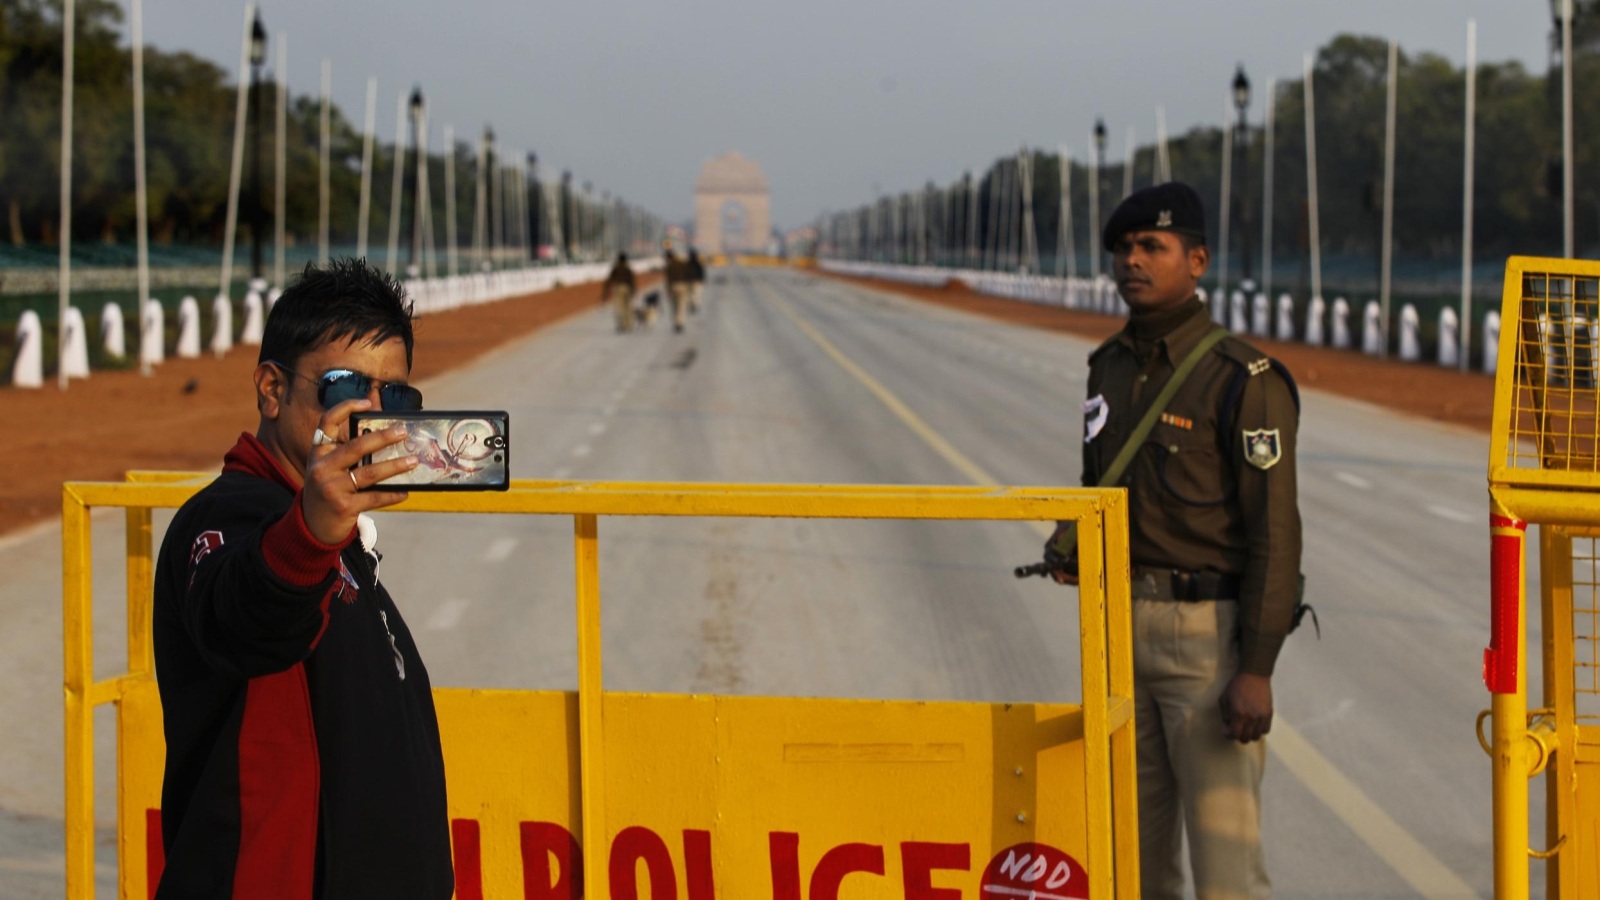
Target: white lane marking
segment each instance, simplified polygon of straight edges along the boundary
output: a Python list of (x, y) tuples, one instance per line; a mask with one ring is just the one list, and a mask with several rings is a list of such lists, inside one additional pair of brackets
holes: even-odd
[(588, 456), (590, 453), (592, 448), (587, 444), (580, 444), (574, 448), (572, 452), (574, 456), (581, 458)]
[(509, 558), (518, 544), (518, 538), (505, 536), (495, 539), (482, 554), (483, 561), (493, 563), (501, 562)]
[(603, 434), (607, 429), (606, 423), (598, 422), (590, 425), (588, 430), (591, 435), (598, 436)]
[(461, 619), (469, 604), (467, 600), (460, 598), (449, 598), (442, 603), (428, 618), (424, 624), (424, 630), (449, 630), (454, 629)]
[(1370, 490), (1373, 486), (1371, 482), (1366, 479), (1351, 473), (1341, 471), (1334, 474), (1335, 479), (1349, 486), (1362, 490)]
[(568, 467), (563, 466), (556, 469), (552, 474), (552, 478), (555, 480), (564, 480), (570, 477), (573, 471)]
[(1428, 505), (1427, 510), (1434, 515), (1450, 521), (1467, 524), (1478, 522), (1479, 518), (1471, 514), (1453, 508), (1440, 505)]

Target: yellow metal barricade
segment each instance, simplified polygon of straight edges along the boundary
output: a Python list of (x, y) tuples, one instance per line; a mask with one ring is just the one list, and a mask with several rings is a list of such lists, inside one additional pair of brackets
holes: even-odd
[[(1597, 390), (1597, 326), (1600, 322), (1600, 262), (1514, 257), (1507, 262), (1501, 311), (1494, 425), (1489, 456), (1491, 559), (1491, 641), (1484, 658), (1484, 677), (1493, 705), (1479, 720), (1480, 738), (1492, 758), (1496, 898), (1523, 898), (1529, 895), (1530, 857), (1545, 860), (1549, 898), (1600, 897), (1600, 643), (1600, 434), (1600, 394)], [(1538, 525), (1538, 575), (1540, 587), (1542, 700), (1529, 702), (1527, 673), (1525, 541), (1529, 525)], [(1528, 780), (1545, 775), (1546, 827), (1537, 847), (1530, 846)], [(1483, 718), (1493, 720), (1489, 738), (1482, 736)]]
[[(565, 515), (574, 519), (579, 676), (577, 692), (440, 689), (435, 692), (445, 759), (458, 898), (667, 898), (772, 897), (777, 900), (891, 897), (919, 900), (1138, 896), (1136, 802), (1125, 497), (1118, 491), (1011, 488), (662, 484), (517, 481), (507, 493), (413, 495), (398, 511)], [(598, 532), (603, 516), (1074, 520), (1078, 522), (1083, 704), (876, 701), (624, 693), (602, 691)], [(127, 483), (70, 483), (63, 486), (67, 897), (91, 897), (94, 873), (93, 706), (117, 706), (117, 808), (120, 896), (148, 898), (162, 867), (159, 802), (164, 746), (150, 635), (153, 578), (152, 509), (178, 507), (208, 481), (203, 475), (134, 472)], [(93, 681), (90, 509), (126, 508), (129, 670), (115, 678)]]

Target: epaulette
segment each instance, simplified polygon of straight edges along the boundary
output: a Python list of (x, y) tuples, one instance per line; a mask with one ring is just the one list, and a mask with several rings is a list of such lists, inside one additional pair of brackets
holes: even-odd
[(1105, 340), (1091, 352), (1088, 358), (1091, 363), (1100, 355), (1109, 348), (1116, 345), (1122, 333), (1120, 331)]
[(1225, 396), (1224, 411), (1230, 414), (1236, 406), (1246, 381), (1270, 370), (1278, 373), (1288, 388), (1296, 409), (1300, 409), (1300, 399), (1297, 385), (1286, 366), (1279, 361), (1268, 356), (1242, 339), (1232, 337), (1219, 341), (1214, 351), (1235, 363), (1242, 369), (1234, 380)]

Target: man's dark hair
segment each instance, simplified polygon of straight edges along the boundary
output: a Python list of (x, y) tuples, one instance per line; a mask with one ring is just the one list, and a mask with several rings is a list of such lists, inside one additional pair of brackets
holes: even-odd
[(365, 259), (339, 258), (322, 267), (310, 263), (278, 299), (266, 321), (258, 362), (275, 361), (292, 369), (301, 355), (338, 340), (378, 345), (398, 336), (404, 341), (408, 371), (411, 365), (414, 341), (412, 322), (413, 306), (399, 281), (367, 263)]
[(620, 264), (624, 264), (628, 262), (628, 255), (624, 252), (619, 252), (617, 255), (616, 262)]

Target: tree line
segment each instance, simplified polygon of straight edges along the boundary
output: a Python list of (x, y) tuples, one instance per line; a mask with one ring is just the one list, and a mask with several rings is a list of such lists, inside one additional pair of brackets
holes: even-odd
[[(1550, 72), (1533, 74), (1518, 62), (1484, 63), (1477, 70), (1474, 253), (1479, 260), (1512, 254), (1560, 255), (1562, 242), (1560, 61), (1553, 57)], [(1317, 51), (1313, 67), (1321, 245), (1325, 259), (1375, 260), (1380, 249), (1388, 40), (1342, 34)], [(1398, 54), (1393, 248), (1397, 259), (1459, 271), (1462, 231), (1466, 71), (1436, 53)], [(1017, 203), (1019, 155), (998, 158), (977, 176), (879, 202), (823, 223), (825, 241), (837, 239), (841, 220), (856, 240), (855, 255), (884, 256), (863, 234), (879, 234), (885, 221), (912, 228), (926, 222), (932, 244), (945, 257), (961, 258), (992, 243), (1019, 248)], [(1265, 142), (1261, 78), (1247, 123), (1197, 127), (1168, 141), (1171, 176), (1195, 186), (1206, 204), (1209, 231), (1215, 251), (1222, 206), (1223, 127), (1233, 128), (1230, 272), (1240, 273), (1245, 251), (1253, 253), (1252, 272), (1260, 271)], [(1600, 94), (1600, 0), (1579, 3), (1573, 60), (1575, 239), (1579, 255), (1600, 255), (1600, 176)], [(1275, 83), (1272, 237), (1279, 286), (1293, 282), (1309, 248), (1304, 84), (1299, 78)], [(1033, 213), (1042, 269), (1052, 273), (1060, 240), (1060, 156), (1048, 150), (1029, 150)], [(1098, 241), (1098, 225), (1090, 223), (1089, 182), (1094, 175), (1090, 147), (1069, 147), (1073, 245), (1080, 274)], [(1128, 164), (1135, 189), (1155, 183), (1158, 149), (1144, 144), (1127, 160), (1108, 161), (1099, 171), (1101, 222), (1120, 198)], [(1353, 280), (1376, 279), (1375, 264), (1362, 264)]]
[[(151, 241), (156, 244), (219, 244), (225, 227), (237, 85), (222, 68), (189, 52), (144, 48), (148, 203)], [(61, 0), (0, 0), (0, 215), (0, 242), (56, 244), (60, 229), (59, 174), (63, 43)], [(135, 219), (131, 49), (121, 45), (123, 13), (114, 0), (77, 0), (72, 218), (74, 242), (128, 243), (134, 239)], [(292, 243), (317, 241), (321, 99), (291, 95), (286, 110), (286, 230)], [(255, 201), (263, 203), (264, 243), (271, 244), (278, 85), (268, 75), (250, 94), (251, 116), (261, 117), (260, 198), (251, 192), (255, 132), (247, 125), (239, 227), (241, 245), (250, 242)], [(356, 242), (364, 136), (337, 105), (331, 106), (331, 229), (333, 244)], [(596, 244), (616, 204), (585, 197), (566, 176), (559, 181), (549, 199), (529, 185), (528, 209), (541, 242), (551, 239), (553, 214), (561, 216), (562, 236), (569, 243)], [(445, 154), (454, 156), (458, 239), (466, 244), (473, 234), (478, 153), (475, 145), (461, 141), (428, 157), (435, 242), (445, 241)], [(377, 249), (386, 244), (395, 144), (374, 143), (369, 241)], [(410, 242), (415, 160), (408, 149), (402, 244)], [(507, 170), (523, 166), (522, 160), (504, 160)]]

